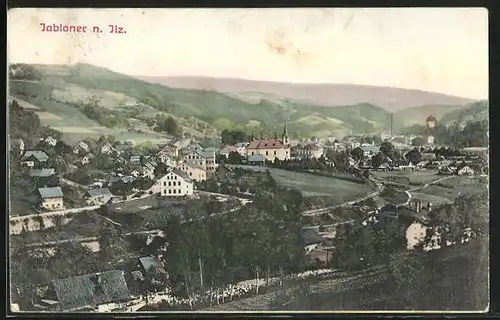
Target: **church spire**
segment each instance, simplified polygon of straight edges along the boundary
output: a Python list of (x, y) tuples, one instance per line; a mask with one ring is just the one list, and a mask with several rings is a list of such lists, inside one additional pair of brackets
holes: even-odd
[(287, 124), (285, 123), (283, 132), (282, 141), (283, 144), (289, 144), (289, 139), (287, 129)]

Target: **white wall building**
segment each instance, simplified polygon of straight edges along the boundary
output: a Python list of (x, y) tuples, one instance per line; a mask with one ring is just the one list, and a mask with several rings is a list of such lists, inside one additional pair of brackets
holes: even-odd
[(191, 179), (183, 172), (177, 169), (174, 169), (166, 174), (156, 182), (158, 188), (155, 190), (159, 190), (161, 196), (169, 196), (173, 197), (184, 196), (188, 196), (193, 195), (193, 183)]

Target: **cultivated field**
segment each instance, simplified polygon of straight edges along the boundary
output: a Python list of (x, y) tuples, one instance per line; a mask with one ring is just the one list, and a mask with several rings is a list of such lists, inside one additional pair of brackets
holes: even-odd
[[(356, 199), (373, 191), (370, 186), (339, 179), (321, 176), (305, 173), (296, 172), (279, 169), (269, 168), (271, 173), (278, 185), (294, 188), (301, 191), (305, 197), (315, 197), (319, 196), (324, 197), (326, 196), (335, 200), (332, 202), (340, 203)], [(258, 171), (264, 171), (268, 168), (260, 166), (240, 166), (244, 169), (248, 169)]]
[(380, 179), (400, 184), (415, 185), (423, 185), (427, 183), (431, 182), (440, 178), (434, 170), (421, 170), (417, 171), (384, 171), (386, 172), (378, 171), (372, 171), (373, 175)]

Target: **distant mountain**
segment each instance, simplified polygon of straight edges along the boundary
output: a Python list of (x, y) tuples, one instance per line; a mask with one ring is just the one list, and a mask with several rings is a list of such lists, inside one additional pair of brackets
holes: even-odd
[[(136, 139), (155, 140), (162, 139), (163, 135), (154, 131), (159, 117), (172, 116), (185, 131), (198, 136), (212, 136), (225, 129), (238, 130), (271, 136), (282, 131), (287, 122), (289, 131), (294, 138), (318, 137), (330, 135), (341, 136), (352, 134), (381, 132), (390, 128), (390, 112), (374, 103), (356, 103), (348, 105), (337, 105), (331, 108), (311, 103), (300, 102), (294, 99), (277, 94), (252, 91), (241, 93), (224, 93), (208, 90), (173, 88), (145, 81), (96, 66), (85, 64), (75, 65), (26, 65), (22, 67), (32, 71), (28, 74), (38, 75), (33, 79), (9, 79), (9, 98), (18, 100), (22, 106), (28, 106), (36, 111), (42, 123), (66, 134), (75, 136), (113, 134), (119, 139)], [(418, 118), (414, 113), (404, 114), (404, 112), (394, 117), (394, 127), (401, 127), (411, 118)], [(425, 107), (421, 107), (420, 118), (428, 111)], [(90, 103), (96, 107), (87, 108)]]
[(437, 93), (418, 90), (350, 84), (310, 84), (286, 83), (226, 78), (196, 77), (163, 77), (137, 76), (136, 78), (153, 83), (158, 83), (173, 88), (194, 89), (220, 92), (232, 94), (253, 93), (269, 94), (294, 100), (301, 103), (323, 106), (338, 106), (353, 105), (361, 103), (368, 103), (379, 106), (390, 112), (394, 112), (411, 107), (429, 105), (463, 105), (473, 102), (474, 100)]

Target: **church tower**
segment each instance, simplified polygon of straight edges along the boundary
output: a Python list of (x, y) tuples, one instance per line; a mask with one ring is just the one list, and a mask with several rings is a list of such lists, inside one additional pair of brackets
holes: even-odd
[(288, 143), (289, 145), (289, 138), (287, 130), (287, 126), (285, 122), (284, 129), (282, 137), (282, 143), (287, 145)]

